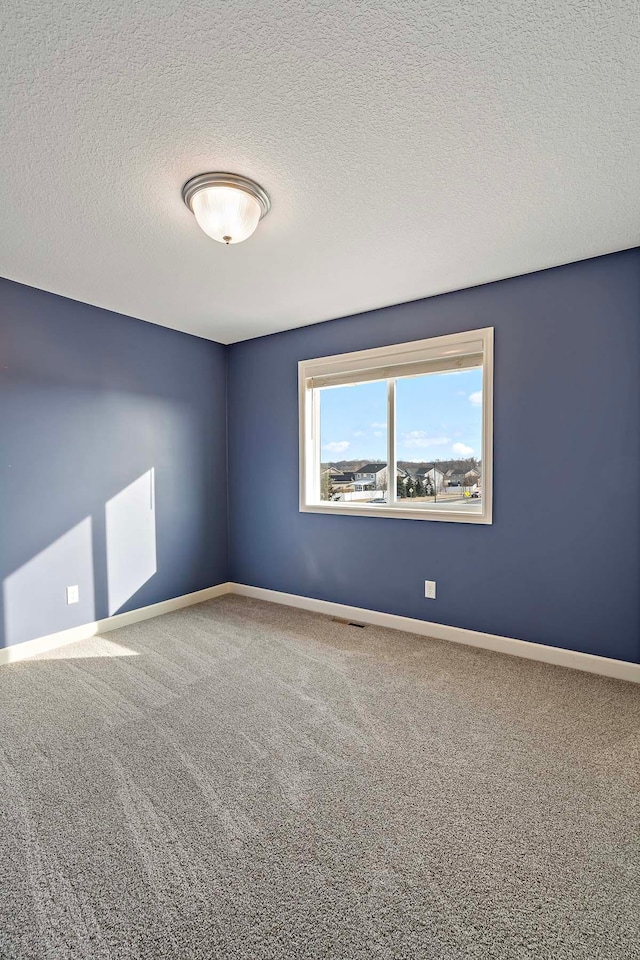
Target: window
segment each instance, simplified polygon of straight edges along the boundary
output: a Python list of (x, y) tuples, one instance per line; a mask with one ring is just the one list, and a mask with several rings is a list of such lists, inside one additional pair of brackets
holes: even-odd
[(300, 510), (310, 512), (483, 523), (492, 523), (492, 453), (493, 327), (478, 330), (348, 354), (303, 361), (299, 365), (300, 435)]

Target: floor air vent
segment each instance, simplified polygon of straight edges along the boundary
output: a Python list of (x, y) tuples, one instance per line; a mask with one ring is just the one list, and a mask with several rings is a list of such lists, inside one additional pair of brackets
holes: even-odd
[(332, 617), (332, 621), (341, 624), (359, 628), (364, 628), (365, 624), (337, 617)]

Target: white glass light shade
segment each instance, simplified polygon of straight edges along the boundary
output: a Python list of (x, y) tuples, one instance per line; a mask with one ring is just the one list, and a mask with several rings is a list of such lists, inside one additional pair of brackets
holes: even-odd
[(261, 217), (261, 209), (257, 200), (240, 189), (227, 186), (215, 185), (203, 189), (194, 196), (192, 202), (193, 213), (201, 229), (209, 236), (218, 241), (229, 244), (244, 241), (255, 231)]
[(256, 183), (238, 175), (225, 173), (211, 173), (197, 176), (188, 181), (183, 188), (183, 199), (194, 215), (199, 226), (210, 237), (226, 245), (242, 242), (253, 234), (261, 218), (265, 216), (270, 207), (270, 199), (264, 190)]

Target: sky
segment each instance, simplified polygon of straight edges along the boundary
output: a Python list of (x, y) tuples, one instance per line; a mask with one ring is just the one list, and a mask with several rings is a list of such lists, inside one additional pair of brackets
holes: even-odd
[[(396, 412), (397, 460), (426, 461), (433, 459), (459, 459), (474, 456), (481, 460), (482, 388), (482, 369), (473, 369), (398, 379), (396, 385)], [(320, 402), (321, 458), (323, 462), (364, 458), (376, 461), (387, 461), (386, 426), (387, 388), (386, 381), (322, 389)]]

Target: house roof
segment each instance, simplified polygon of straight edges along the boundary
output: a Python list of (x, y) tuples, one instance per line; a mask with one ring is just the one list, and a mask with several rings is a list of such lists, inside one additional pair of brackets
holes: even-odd
[(369, 463), (362, 466), (355, 472), (358, 474), (365, 474), (378, 473), (388, 465), (385, 463)]
[(440, 474), (440, 476), (444, 476), (443, 471), (438, 467), (429, 466), (431, 467), (422, 467), (415, 471), (413, 475), (416, 479), (421, 478), (422, 479), (429, 474), (432, 474), (434, 469), (437, 474)]
[(354, 473), (343, 473), (341, 474), (337, 474), (332, 476), (332, 481), (335, 483), (348, 483), (353, 482), (354, 478)]

